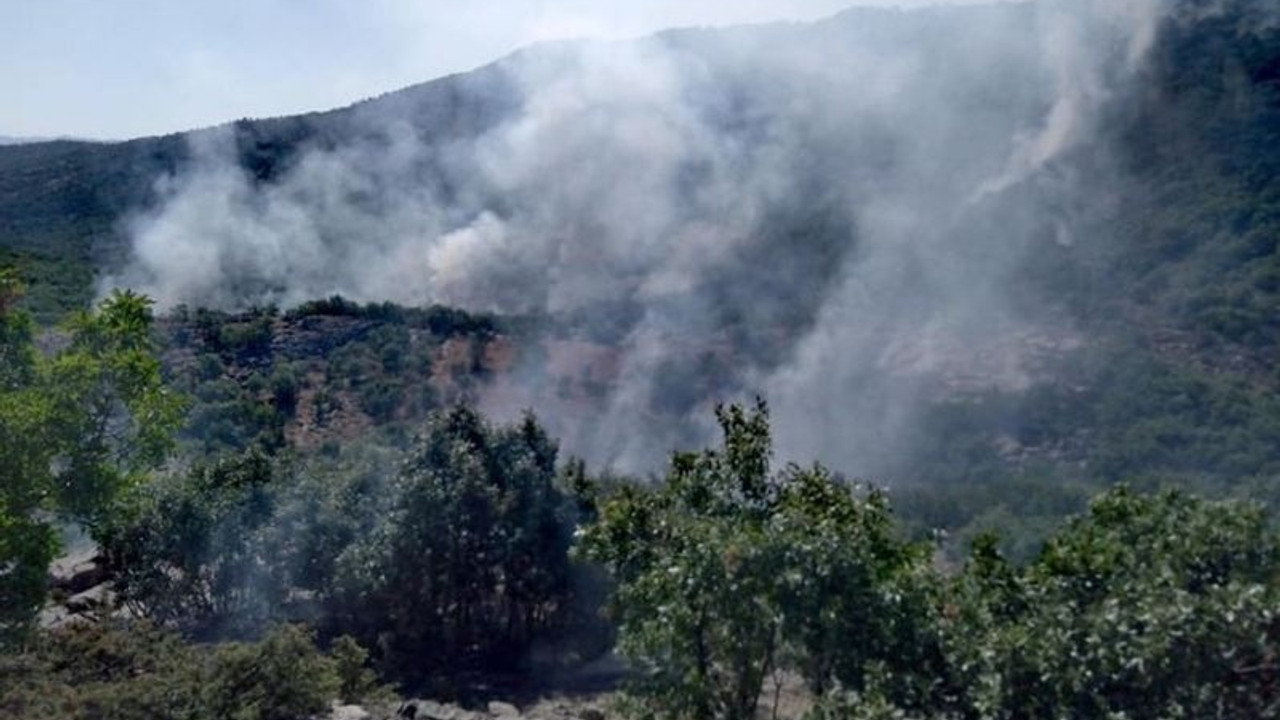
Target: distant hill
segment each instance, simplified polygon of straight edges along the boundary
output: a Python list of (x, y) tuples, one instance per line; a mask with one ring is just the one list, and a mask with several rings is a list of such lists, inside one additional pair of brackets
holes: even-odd
[(58, 141), (76, 141), (80, 138), (68, 137), (25, 136), (10, 136), (0, 135), (0, 145), (13, 145), (42, 143)]
[[(0, 262), (6, 253), (30, 267), (35, 285), (58, 285), (52, 293), (35, 292), (36, 310), (49, 318), (86, 302), (92, 292), (89, 274), (124, 263), (127, 239), (120, 222), (130, 214), (148, 208), (156, 201), (155, 184), (159, 179), (181, 175), (191, 164), (191, 143), (216, 130), (203, 130), (113, 143), (61, 140), (0, 147)], [(457, 134), (478, 134), (512, 104), (514, 97), (503, 89), (504, 75), (494, 66), (467, 75), (444, 78), (333, 111), (278, 119), (238, 121), (222, 128), (231, 132), (240, 163), (261, 182), (268, 182), (305, 148), (331, 148), (360, 139), (365, 116), (390, 112), (413, 120), (424, 142), (438, 142)], [(75, 276), (75, 284), (61, 284), (68, 272)]]

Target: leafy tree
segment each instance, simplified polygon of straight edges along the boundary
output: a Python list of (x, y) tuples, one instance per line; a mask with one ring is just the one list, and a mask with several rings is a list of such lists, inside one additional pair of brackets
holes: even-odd
[(380, 692), (375, 674), (368, 666), (369, 652), (353, 638), (344, 635), (335, 640), (331, 648), (331, 652), (338, 680), (338, 692), (340, 700), (347, 703), (358, 703)]
[(274, 468), (266, 457), (255, 452), (198, 467), (189, 474), (173, 474), (136, 490), (101, 534), (103, 552), (116, 572), (115, 585), (121, 601), (136, 615), (199, 635), (244, 635), (261, 627), (278, 614), (286, 592), (285, 579), (272, 561), (276, 552), (267, 540), (267, 528), (275, 517), (278, 494)]
[(150, 300), (130, 291), (117, 291), (94, 311), (74, 314), (67, 326), (71, 338), (69, 347), (55, 356), (48, 367), (48, 387), (55, 426), (53, 439), (59, 450), (55, 483), (58, 507), (78, 521), (96, 526), (118, 493), (142, 480), (145, 472), (159, 465), (172, 445), (172, 437), (181, 419), (184, 402), (164, 385), (151, 331), (153, 320)]
[(669, 717), (746, 719), (754, 716), (765, 679), (777, 670), (796, 669), (821, 693), (839, 682), (858, 689), (875, 663), (895, 667), (912, 663), (931, 649), (915, 630), (914, 613), (928, 601), (927, 584), (912, 581), (926, 571), (927, 551), (897, 541), (884, 495), (842, 485), (821, 467), (770, 472), (771, 442), (766, 408), (761, 402), (752, 414), (735, 405), (717, 412), (725, 436), (722, 449), (674, 456), (666, 484), (655, 490), (627, 487), (603, 504), (598, 521), (584, 531), (582, 551), (608, 568), (618, 586), (613, 606), (620, 629), (620, 647), (642, 670), (635, 692), (646, 711)]
[(380, 667), (412, 683), (465, 676), (468, 672), (510, 670), (524, 655), (533, 639), (552, 625), (568, 597), (570, 527), (563, 519), (565, 500), (555, 485), (557, 448), (531, 416), (513, 427), (491, 428), (474, 410), (461, 406), (433, 415), (416, 447), (386, 491), (394, 501), (377, 526), (342, 555), (328, 613), (335, 628), (380, 651)]
[(272, 403), (278, 411), (287, 417), (293, 418), (296, 414), (302, 384), (297, 372), (293, 368), (286, 366), (277, 366), (270, 378), (270, 390)]
[(22, 289), (9, 277), (0, 278), (0, 396), (0, 643), (21, 636), (44, 600), (47, 569), (57, 550), (55, 523), (67, 519), (97, 529), (112, 510), (114, 499), (162, 461), (182, 412), (182, 400), (165, 388), (152, 344), (150, 300), (129, 292), (117, 292), (101, 303), (95, 311), (78, 313), (66, 324), (67, 344), (50, 358), (34, 349), (34, 328), (29, 317), (14, 304)]
[(1088, 514), (1074, 521), (1051, 540), (1040, 557), (1021, 573), (1002, 562), (988, 543), (977, 548), (954, 601), (958, 611), (949, 631), (954, 666), (981, 670), (971, 675), (971, 713), (985, 717), (1167, 718), (1172, 717), (1273, 717), (1280, 701), (1280, 668), (1274, 663), (1280, 648), (1280, 562), (1280, 543), (1259, 507), (1233, 502), (1208, 502), (1173, 492), (1143, 497), (1122, 488), (1097, 497)]

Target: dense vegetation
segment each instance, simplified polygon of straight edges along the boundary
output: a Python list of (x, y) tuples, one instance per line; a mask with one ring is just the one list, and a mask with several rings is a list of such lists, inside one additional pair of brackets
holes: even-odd
[(378, 691), (360, 664), (362, 656), (336, 652), (330, 658), (319, 653), (306, 630), (282, 625), (256, 644), (226, 643), (211, 651), (184, 643), (178, 635), (136, 622), (126, 627), (79, 625), (43, 636), (23, 654), (0, 657), (4, 680), (0, 682), (0, 712), (15, 718), (156, 718), (179, 720), (295, 720), (327, 710), (335, 697), (353, 701), (376, 698)]
[[(962, 542), (990, 526), (1016, 523), (1005, 548), (1025, 559), (1060, 516), (1082, 510), (1089, 495), (1120, 480), (1148, 489), (1172, 481), (1211, 496), (1272, 498), (1271, 481), (1280, 470), (1280, 377), (1276, 373), (1280, 216), (1280, 32), (1261, 0), (1217, 2), (1213, 12), (1174, 12), (1163, 25), (1133, 89), (1108, 105), (1091, 141), (1056, 162), (1053, 172), (1076, 177), (1107, 167), (1118, 178), (1086, 209), (1071, 245), (1046, 242), (1019, 262), (1014, 285), (1028, 306), (1051, 305), (1052, 324), (1074, 329), (1086, 342), (1053, 356), (1047, 379), (1026, 390), (954, 390), (924, 404), (910, 453), (882, 472), (919, 537), (940, 526)], [(207, 453), (257, 446), (270, 454), (291, 445), (315, 449), (376, 429), (402, 447), (430, 411), (469, 398), (489, 377), (483, 354), (489, 341), (516, 332), (515, 352), (537, 355), (558, 332), (615, 349), (637, 309), (597, 306), (534, 323), (420, 310), (319, 301), (280, 315), (267, 308), (235, 314), (188, 309), (162, 324), (167, 373), (196, 406), (181, 439)], [(43, 324), (88, 305), (95, 273), (115, 267), (126, 253), (127, 217), (154, 204), (155, 179), (180, 176), (194, 162), (189, 141), (200, 133), (111, 144), (56, 142), (0, 148), (0, 266), (12, 268), (28, 287), (23, 303)], [(817, 201), (776, 207), (747, 251), (725, 307), (688, 359), (664, 365), (648, 411), (672, 423), (692, 408), (744, 390), (737, 367), (777, 363), (790, 349), (782, 338), (804, 331), (814, 300), (805, 289), (778, 287), (768, 268), (804, 264), (804, 276), (826, 281), (848, 241), (850, 219)], [(366, 121), (373, 116), (406, 118), (422, 145), (476, 137), (518, 108), (519, 94), (497, 66), (328, 113), (235, 124), (229, 128), (233, 157), (254, 181), (269, 186), (311, 149), (384, 142)], [(452, 338), (468, 339), (471, 367), (445, 371), (438, 348)], [(671, 39), (694, 52), (714, 52), (698, 32)], [(565, 383), (592, 383), (591, 397), (608, 395), (609, 379), (555, 378)], [(290, 337), (307, 327), (328, 340), (290, 344)], [(754, 307), (759, 296), (784, 298), (762, 309)], [(434, 178), (439, 168), (422, 167), (413, 175)]]
[(1256, 504), (1202, 501), (1174, 491), (1144, 496), (1121, 487), (1093, 499), (1088, 511), (1054, 533), (1032, 562), (1019, 567), (1000, 555), (995, 536), (978, 538), (962, 568), (946, 574), (933, 569), (928, 546), (907, 544), (896, 536), (887, 499), (880, 491), (840, 483), (821, 467), (769, 470), (769, 427), (763, 406), (753, 414), (734, 407), (722, 412), (723, 447), (674, 459), (666, 483), (655, 489), (629, 489), (606, 501), (583, 541), (587, 555), (606, 564), (619, 586), (612, 606), (620, 627), (620, 648), (637, 662), (636, 697), (642, 714), (674, 718), (755, 718), (769, 681), (797, 672), (813, 692), (815, 717), (1038, 718), (1271, 717), (1276, 710), (1280, 538)]
[[(605, 348), (621, 340), (615, 314), (533, 319), (325, 299), (293, 307), (225, 311), (180, 307), (158, 320), (145, 297), (119, 292), (89, 310), (93, 273), (121, 256), (120, 218), (152, 201), (152, 180), (192, 161), (180, 136), (109, 145), (60, 142), (0, 149), (0, 429), (0, 715), (33, 718), (302, 718), (325, 710), (331, 700), (368, 701), (400, 691), (471, 700), (617, 648), (632, 664), (626, 707), (638, 717), (744, 720), (773, 712), (801, 684), (802, 711), (816, 718), (1247, 718), (1280, 716), (1280, 537), (1265, 506), (1280, 501), (1280, 372), (1280, 26), (1250, 19), (1261, 3), (1239, 1), (1163, 27), (1133, 102), (1110, 110), (1098, 144), (1061, 161), (1086, 167), (1101, 153), (1120, 166), (1125, 191), (1071, 246), (1051, 246), (1019, 268), (1026, 298), (1045, 299), (1088, 341), (1052, 357), (1051, 379), (1024, 390), (960, 390), (927, 401), (912, 452), (878, 488), (817, 465), (776, 467), (766, 405), (721, 408), (722, 442), (713, 449), (673, 454), (662, 478), (600, 477), (561, 451), (533, 414), (506, 426), (488, 421), (469, 404), (517, 356), (537, 360), (560, 335)], [(354, 110), (233, 127), (237, 159), (267, 184), (309, 146), (337, 146), (361, 131)], [(498, 72), (423, 87), (379, 101), (410, 106), (425, 138), (477, 131), (509, 110)], [(100, 549), (111, 592), (95, 610), (66, 622), (41, 619), (41, 610), (67, 599), (50, 588), (49, 570), (67, 526), (84, 527)], [(662, 375), (663, 398), (646, 421), (663, 423), (707, 397), (734, 390), (723, 356), (704, 349)], [(744, 263), (767, 268), (796, 243), (823, 266), (841, 229), (805, 213), (778, 223)], [(772, 326), (745, 312), (717, 327), (734, 352), (778, 357)], [(566, 394), (591, 412), (610, 379), (565, 378)], [(775, 324), (802, 330), (803, 303), (789, 303)], [(485, 87), (470, 106), (455, 82)]]
[(32, 319), (12, 307), (22, 289), (14, 279), (0, 275), (0, 442), (0, 602), (0, 644), (10, 643), (24, 634), (45, 599), (48, 566), (58, 552), (58, 522), (70, 521), (99, 529), (110, 517), (111, 505), (117, 496), (144, 481), (146, 471), (163, 461), (171, 434), (180, 419), (181, 400), (161, 383), (160, 365), (151, 348), (149, 301), (139, 296), (121, 292), (104, 301), (97, 313), (80, 313), (67, 322), (63, 349), (51, 356), (36, 352)]
[(306, 620), (331, 637), (347, 634), (379, 652), (376, 661), (386, 678), (453, 693), (458, 682), (477, 673), (508, 673), (519, 670), (531, 643), (559, 625), (571, 605), (568, 547), (574, 520), (573, 507), (556, 486), (556, 448), (531, 418), (511, 428), (492, 428), (472, 411), (459, 406), (436, 415), (423, 427), (421, 438), (395, 468), (359, 463), (357, 471), (313, 466), (284, 471), (254, 452), (151, 484), (126, 498), (114, 523), (102, 532), (103, 552), (116, 573), (116, 591), (133, 614), (200, 638), (252, 637), (276, 623)]
[(273, 306), (235, 313), (181, 307), (160, 322), (166, 370), (173, 385), (195, 401), (179, 439), (201, 455), (255, 447), (272, 454), (290, 444), (308, 449), (350, 440), (370, 430), (402, 447), (410, 439), (412, 424), (423, 421), (431, 410), (474, 397), (471, 392), (486, 375), (485, 349), (501, 333), (520, 332), (521, 322), (437, 306), (421, 309), (384, 304), (363, 305), (335, 297), (301, 305), (282, 314)]
[[(556, 444), (533, 418), (497, 427), (463, 405), (432, 412), (405, 450), (369, 444), (305, 459), (252, 446), (146, 476), (164, 454), (178, 400), (160, 384), (146, 300), (124, 293), (70, 323), (65, 348), (50, 357), (35, 351), (29, 317), (5, 305), (6, 399), (0, 425), (7, 434), (4, 546), (7, 560), (0, 708), (23, 717), (297, 718), (321, 711), (329, 701), (386, 698), (377, 678), (441, 696), (471, 697), (482, 686), (593, 656), (612, 642), (634, 663), (627, 707), (644, 717), (747, 719), (771, 705), (792, 676), (803, 679), (813, 717), (1266, 717), (1275, 711), (1280, 633), (1280, 538), (1259, 505), (1205, 500), (1176, 491), (1145, 495), (1122, 487), (1098, 496), (1022, 564), (1005, 560), (993, 535), (977, 538), (959, 566), (936, 565), (936, 544), (910, 540), (881, 489), (846, 482), (820, 466), (774, 469), (767, 408), (721, 408), (722, 445), (672, 456), (666, 478), (654, 484), (591, 476), (579, 461), (559, 462)], [(35, 629), (58, 517), (83, 521), (100, 544), (117, 594), (95, 620)]]

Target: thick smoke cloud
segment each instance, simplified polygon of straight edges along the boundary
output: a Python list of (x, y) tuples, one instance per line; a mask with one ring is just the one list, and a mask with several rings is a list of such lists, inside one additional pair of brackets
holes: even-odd
[(242, 167), (231, 128), (195, 136), (192, 168), (160, 184), (161, 203), (131, 221), (134, 261), (108, 283), (135, 286), (162, 302), (233, 307), (269, 302), (287, 305), (326, 295), (557, 316), (583, 339), (606, 334), (616, 351), (616, 379), (590, 408), (558, 397), (544, 364), (531, 362), (483, 398), (498, 414), (533, 405), (566, 439), (568, 450), (624, 470), (654, 470), (669, 448), (702, 443), (712, 403), (762, 393), (772, 402), (785, 459), (822, 459), (849, 473), (887, 474), (910, 447), (918, 414), (940, 387), (1024, 389), (1035, 382), (1039, 356), (1082, 343), (1066, 317), (1016, 294), (1016, 275), (1028, 255), (1075, 242), (1076, 226), (1103, 206), (1116, 177), (1105, 161), (1063, 162), (1086, 151), (1110, 102), (1125, 93), (1155, 35), (1161, 5), (1157, 0), (1081, 1), (911, 11), (851, 11), (818, 24), (672, 32), (639, 42), (556, 44), (520, 52), (493, 67), (517, 106), (473, 133), (433, 134), (396, 105), (365, 104), (356, 115), (360, 140), (301, 152), (277, 176), (262, 180)]

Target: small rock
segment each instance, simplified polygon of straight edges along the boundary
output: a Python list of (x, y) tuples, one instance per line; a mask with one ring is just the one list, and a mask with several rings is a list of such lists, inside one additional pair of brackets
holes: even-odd
[(595, 708), (585, 708), (579, 712), (579, 716), (580, 720), (605, 720), (605, 716), (603, 712)]
[(488, 714), (496, 718), (518, 718), (520, 715), (520, 710), (515, 706), (508, 703), (496, 701), (490, 701), (487, 706)]
[(330, 716), (330, 720), (368, 720), (372, 717), (370, 713), (362, 707), (357, 705), (338, 705), (335, 703)]
[[(416, 700), (405, 704), (416, 706), (416, 720), (482, 720), (483, 714), (470, 711), (453, 704), (441, 703), (430, 700)], [(412, 720), (415, 716), (407, 716)]]
[(70, 596), (82, 593), (110, 579), (104, 561), (99, 555), (96, 546), (87, 545), (56, 560), (50, 567), (49, 573), (51, 586)]

